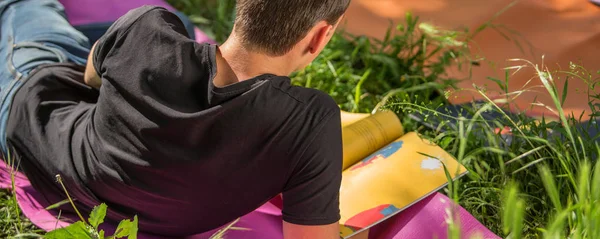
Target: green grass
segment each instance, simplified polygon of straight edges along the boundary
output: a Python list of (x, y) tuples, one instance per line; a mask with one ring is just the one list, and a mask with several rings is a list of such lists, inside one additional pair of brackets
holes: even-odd
[[(538, 80), (544, 82), (548, 94), (554, 99), (555, 105), (551, 106), (560, 116), (560, 121), (556, 122), (532, 119), (522, 115), (515, 119), (510, 120), (506, 117), (490, 121), (486, 121), (477, 116), (472, 119), (463, 119), (463, 123), (454, 128), (447, 128), (445, 133), (426, 130), (421, 131), (432, 138), (460, 160), (470, 171), (469, 177), (456, 183), (459, 190), (457, 194), (452, 196), (464, 207), (492, 230), (502, 236), (513, 238), (566, 238), (567, 233), (572, 238), (597, 238), (594, 224), (600, 220), (600, 215), (594, 213), (599, 202), (592, 192), (597, 192), (600, 167), (595, 163), (599, 150), (596, 140), (585, 132), (578, 130), (572, 125), (579, 121), (580, 116), (568, 115), (562, 110), (564, 96), (558, 94), (558, 76), (572, 80), (594, 80), (597, 75), (587, 72), (583, 73), (581, 67), (573, 65), (571, 71), (551, 72), (526, 62), (527, 66), (536, 68)], [(513, 130), (514, 138), (509, 146), (504, 139), (492, 130), (498, 125), (509, 125)], [(491, 100), (482, 104), (474, 105), (468, 109), (479, 113), (488, 110), (501, 112), (496, 104)], [(424, 110), (411, 103), (397, 102), (392, 104), (399, 108), (407, 109)], [(587, 114), (595, 115), (598, 109), (595, 103), (596, 96), (590, 91), (590, 103), (594, 108)], [(483, 129), (475, 130), (470, 127), (475, 124), (483, 125)]]
[[(546, 106), (560, 116), (558, 121), (532, 119), (524, 114), (511, 118), (506, 115), (487, 122), (480, 115), (484, 112), (498, 112), (503, 114), (502, 102), (519, 96), (519, 92), (505, 92), (505, 99), (484, 101), (464, 108), (476, 115), (471, 118), (459, 118), (457, 126), (441, 125), (436, 129), (430, 129), (413, 121), (408, 114), (418, 112), (433, 120), (447, 114), (433, 110), (448, 103), (446, 89), (454, 87), (458, 80), (448, 77), (446, 70), (457, 65), (467, 72), (472, 64), (484, 64), (485, 60), (467, 47), (474, 35), (487, 30), (501, 31), (509, 38), (519, 39), (518, 34), (493, 23), (493, 19), (474, 31), (447, 31), (419, 21), (418, 17), (407, 14), (405, 21), (400, 26), (393, 26), (384, 39), (375, 39), (362, 36), (354, 36), (341, 32), (335, 35), (326, 49), (309, 67), (291, 76), (294, 84), (319, 89), (330, 94), (344, 111), (368, 113), (381, 108), (394, 110), (400, 115), (407, 130), (416, 131), (437, 143), (453, 155), (470, 170), (468, 176), (451, 184), (445, 192), (496, 234), (504, 238), (600, 238), (600, 167), (596, 159), (600, 154), (600, 148), (593, 137), (575, 127), (583, 115), (570, 115), (561, 109), (568, 95), (558, 92), (566, 92), (569, 80), (586, 82), (590, 112), (585, 113), (593, 118), (600, 116), (599, 94), (594, 93), (599, 74), (576, 64), (571, 64), (569, 69), (562, 71), (552, 71), (524, 60), (515, 60), (513, 68), (507, 69), (506, 79), (491, 79), (490, 83), (499, 85), (500, 89), (506, 89), (512, 72), (527, 66), (536, 70), (535, 80), (540, 81), (548, 95), (553, 99), (553, 104)], [(233, 24), (234, 0), (169, 0), (172, 4), (190, 16), (192, 20), (219, 42), (224, 41)], [(0, 191), (0, 238), (20, 233), (39, 232), (24, 219), (20, 218), (10, 193)], [(493, 129), (507, 125), (514, 131), (511, 144)], [(461, 231), (457, 224), (451, 222), (450, 235), (457, 239)], [(479, 94), (486, 98), (486, 92), (479, 90)], [(506, 10), (499, 8), (499, 14)]]
[(0, 238), (6, 238), (22, 233), (40, 233), (41, 231), (34, 226), (25, 218), (21, 216), (13, 196), (10, 192), (4, 190), (0, 192)]

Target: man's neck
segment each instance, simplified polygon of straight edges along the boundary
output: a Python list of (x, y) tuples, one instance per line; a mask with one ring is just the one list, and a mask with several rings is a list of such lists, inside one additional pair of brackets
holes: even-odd
[(285, 76), (289, 75), (294, 70), (286, 56), (274, 57), (250, 51), (242, 46), (234, 37), (230, 37), (226, 42), (219, 47), (216, 55), (217, 67), (217, 74), (213, 82), (217, 87), (221, 87), (252, 78), (265, 74), (271, 74)]

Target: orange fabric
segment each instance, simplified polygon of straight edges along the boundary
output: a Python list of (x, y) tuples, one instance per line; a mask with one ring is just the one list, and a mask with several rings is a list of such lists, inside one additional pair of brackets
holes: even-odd
[[(460, 87), (473, 90), (472, 83), (480, 86), (487, 85), (489, 90), (499, 90), (499, 86), (485, 78), (489, 76), (504, 79), (504, 67), (517, 65), (521, 63), (506, 61), (512, 58), (523, 58), (542, 65), (542, 55), (546, 56), (543, 62), (551, 69), (568, 69), (570, 61), (579, 62), (593, 73), (599, 69), (600, 57), (600, 8), (586, 0), (520, 0), (511, 8), (498, 17), (494, 22), (516, 31), (522, 36), (512, 36), (520, 40), (524, 48), (523, 52), (511, 41), (506, 39), (496, 31), (489, 29), (482, 32), (474, 39), (483, 56), (495, 63), (495, 67), (485, 64), (474, 68), (472, 80), (461, 82)], [(473, 30), (490, 19), (502, 9), (510, 4), (513, 0), (353, 0), (345, 19), (345, 29), (354, 34), (364, 34), (376, 37), (383, 37), (391, 19), (398, 23), (403, 23), (406, 10), (426, 21), (448, 29), (457, 29), (467, 27)], [(586, 86), (581, 80), (569, 81), (569, 90), (565, 108), (578, 115), (582, 110), (589, 110), (585, 92)], [(547, 92), (541, 88), (534, 88), (535, 92), (526, 93), (515, 100), (514, 105), (521, 109), (529, 108), (534, 99), (546, 105), (553, 105)], [(534, 74), (533, 69), (520, 71), (509, 79), (509, 91), (521, 90)], [(451, 99), (452, 103), (460, 103), (483, 98), (469, 91), (461, 91), (455, 93)], [(550, 112), (545, 107), (535, 106), (530, 114), (538, 115), (544, 112)], [(535, 79), (526, 86), (542, 85), (539, 79)], [(453, 72), (452, 75), (458, 77), (465, 76), (465, 73)], [(557, 84), (561, 92), (564, 81), (560, 80)]]

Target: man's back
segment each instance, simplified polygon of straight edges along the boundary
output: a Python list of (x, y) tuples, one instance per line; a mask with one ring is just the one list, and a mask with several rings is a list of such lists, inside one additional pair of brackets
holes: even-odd
[(284, 193), (284, 220), (303, 225), (319, 225), (333, 223), (340, 219), (337, 204), (341, 166), (341, 139), (339, 110), (330, 97), (323, 93), (291, 86), (289, 78), (266, 74), (221, 88), (215, 87), (212, 81), (216, 73), (216, 46), (197, 44), (185, 36), (185, 29), (176, 16), (161, 8), (145, 7), (133, 11), (118, 21), (100, 41), (93, 55), (95, 71), (104, 78), (99, 92), (82, 84), (82, 68), (69, 65), (48, 66), (33, 74), (15, 96), (9, 120), (8, 140), (22, 157), (22, 167), (34, 184), (54, 202), (64, 199), (58, 186), (47, 184), (49, 175), (61, 174), (67, 183), (67, 188), (84, 209), (102, 202), (109, 203), (109, 217), (114, 220), (139, 214), (142, 231), (165, 235), (186, 235), (213, 229), (255, 209), (280, 192)]

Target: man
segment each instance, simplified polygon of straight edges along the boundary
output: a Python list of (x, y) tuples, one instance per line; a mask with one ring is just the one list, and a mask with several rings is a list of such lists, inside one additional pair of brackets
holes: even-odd
[(0, 57), (7, 61), (0, 73), (0, 135), (0, 143), (5, 156), (10, 154), (38, 191), (52, 203), (61, 201), (67, 197), (54, 179), (59, 173), (80, 210), (86, 211), (103, 202), (109, 205), (108, 220), (112, 222), (138, 215), (141, 232), (178, 237), (207, 231), (228, 223), (252, 211), (278, 194), (283, 193), (284, 238), (338, 238), (339, 198), (342, 158), (340, 110), (329, 96), (318, 91), (291, 86), (287, 75), (306, 66), (318, 55), (330, 39), (349, 4), (349, 0), (238, 0), (235, 27), (229, 39), (221, 46), (197, 44), (189, 38), (181, 21), (173, 14), (162, 8), (147, 6), (133, 10), (118, 20), (89, 51), (87, 39), (66, 22), (61, 5), (55, 0), (5, 0), (0, 2)]

